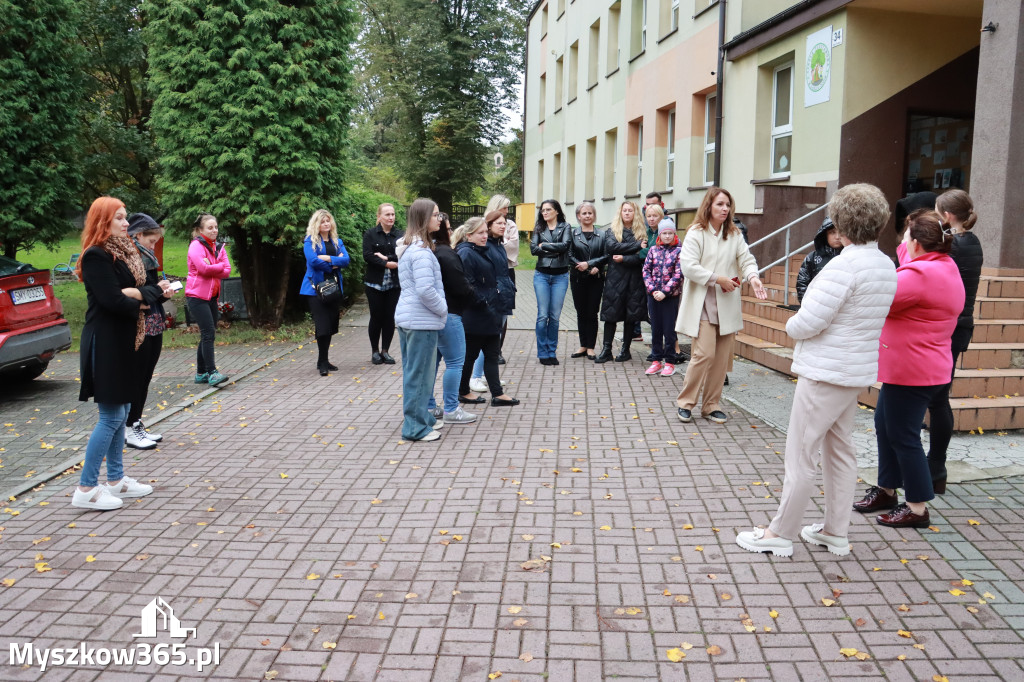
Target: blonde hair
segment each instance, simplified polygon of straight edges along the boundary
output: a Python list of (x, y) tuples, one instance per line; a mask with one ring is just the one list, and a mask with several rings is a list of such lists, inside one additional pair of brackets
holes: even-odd
[(319, 249), (322, 245), (322, 239), (320, 235), (320, 223), (324, 217), (330, 218), (331, 224), (330, 239), (336, 246), (339, 241), (336, 222), (332, 214), (327, 209), (319, 209), (312, 214), (307, 227), (306, 236), (311, 238), (314, 249)]
[(392, 203), (383, 203), (378, 206), (376, 217), (379, 223), (385, 208), (391, 208), (394, 212), (395, 208)]
[(506, 196), (502, 194), (493, 195), (486, 206), (485, 215), (496, 210), (500, 210), (505, 208), (509, 208), (511, 203), (510, 199)]
[(660, 222), (665, 216), (664, 210), (660, 206), (655, 204), (645, 206), (645, 213), (644, 217), (646, 223), (647, 214), (652, 212), (658, 214), (658, 221)]
[(473, 217), (455, 230), (452, 236), (452, 246), (454, 247), (464, 241), (467, 241), (469, 236), (482, 227), (487, 228), (487, 224), (482, 217)]
[(634, 211), (632, 223), (629, 227), (634, 236), (638, 242), (644, 241), (647, 235), (645, 222), (637, 205), (631, 201), (623, 201), (620, 205), (615, 217), (612, 221), (610, 229), (617, 242), (622, 242), (623, 238), (624, 225), (622, 221), (621, 214), (622, 208), (628, 204), (632, 206)]

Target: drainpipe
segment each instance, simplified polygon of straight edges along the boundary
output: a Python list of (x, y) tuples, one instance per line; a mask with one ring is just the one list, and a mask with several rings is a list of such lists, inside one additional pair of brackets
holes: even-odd
[(719, 0), (719, 18), (718, 57), (716, 73), (716, 105), (715, 128), (715, 156), (713, 182), (715, 186), (721, 186), (722, 133), (724, 92), (723, 88), (724, 78), (723, 72), (725, 57), (726, 7), (726, 0)]

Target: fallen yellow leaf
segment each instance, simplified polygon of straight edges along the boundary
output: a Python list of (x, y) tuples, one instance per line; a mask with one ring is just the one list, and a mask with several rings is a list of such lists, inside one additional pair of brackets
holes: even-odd
[(279, 475), (281, 479), (286, 479), (289, 477), (288, 474), (284, 473), (280, 473)]
[(961, 596), (966, 594), (967, 593), (962, 590), (958, 589), (953, 589), (948, 592), (954, 596)]
[(669, 661), (674, 662), (680, 662), (686, 655), (683, 651), (678, 648), (673, 648), (668, 650), (667, 650), (666, 654)]
[(682, 526), (682, 529), (686, 530), (690, 530), (694, 529), (694, 525), (687, 523)]
[(824, 606), (829, 607), (833, 606), (836, 603), (835, 600), (827, 598), (821, 598), (821, 602)]
[(774, 619), (778, 619), (779, 614), (776, 610), (772, 609), (769, 613), (769, 616)]
[(488, 679), (494, 680), (495, 679), (502, 677), (502, 672), (500, 671), (495, 671), (489, 674), (488, 675)]
[(979, 526), (980, 524), (981, 523), (973, 519), (969, 519), (968, 521), (969, 525), (975, 526)]
[(1, 584), (5, 587), (10, 587), (14, 585), (16, 581), (16, 579), (10, 578), (6, 578), (8, 579), (3, 579), (0, 583)]
[(896, 633), (901, 637), (908, 638), (912, 638), (912, 633), (908, 631), (904, 630), (900, 630)]
[(336, 649), (337, 644), (334, 642), (328, 642), (326, 641), (322, 643), (322, 647), (325, 649), (332, 649), (330, 650)]
[(609, 531), (613, 528), (610, 527), (612, 526), (604, 525), (600, 527), (599, 530), (605, 531)]

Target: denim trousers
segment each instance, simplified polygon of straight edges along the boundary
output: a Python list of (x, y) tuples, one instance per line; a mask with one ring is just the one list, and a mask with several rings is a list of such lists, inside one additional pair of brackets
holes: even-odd
[(95, 487), (98, 483), (100, 467), (105, 457), (107, 464), (107, 481), (120, 481), (123, 475), (122, 453), (125, 441), (125, 423), (131, 403), (97, 403), (99, 419), (90, 436), (87, 443), (84, 464), (80, 478), (80, 485), (84, 487)]
[[(446, 326), (438, 333), (437, 350), (437, 360), (435, 366), (434, 376), (436, 381), (437, 370), (442, 359), (445, 363), (445, 370), (442, 376), (442, 398), (444, 413), (454, 413), (458, 407), (458, 391), (465, 361), (466, 349), (466, 341), (462, 316), (448, 312)], [(433, 411), (437, 404), (432, 391), (428, 403), (428, 410)]]
[(409, 440), (419, 440), (431, 432), (436, 421), (427, 408), (432, 391), (435, 372), (439, 330), (414, 330), (398, 327), (402, 359), (403, 381), (403, 415), (402, 438)]
[(209, 301), (193, 297), (188, 297), (187, 302), (190, 314), (200, 330), (200, 341), (197, 351), (196, 374), (212, 373), (216, 371), (214, 344), (216, 324), (218, 317), (218, 299), (214, 298)]
[(534, 272), (534, 285), (537, 301), (536, 337), (538, 358), (555, 357), (557, 351), (559, 320), (569, 282), (568, 272), (556, 275)]
[(675, 358), (675, 345), (677, 337), (675, 326), (680, 300), (680, 295), (668, 297), (659, 302), (648, 294), (648, 309), (650, 322), (652, 330), (652, 353), (654, 361), (663, 361)]
[(927, 502), (934, 498), (934, 491), (928, 462), (920, 438), (920, 429), (927, 407), (937, 394), (946, 389), (946, 384), (931, 386), (911, 386), (883, 383), (878, 396), (874, 419), (878, 448), (878, 486), (892, 489), (903, 488), (907, 502)]
[[(482, 350), (480, 353), (478, 353), (474, 362), (471, 377), (473, 379), (483, 378), (485, 376), (484, 371), (484, 354)], [(501, 322), (500, 326), (504, 329), (507, 323), (507, 315), (500, 316)], [(503, 343), (504, 334), (500, 338)], [(500, 345), (499, 347), (499, 356), (500, 354)]]

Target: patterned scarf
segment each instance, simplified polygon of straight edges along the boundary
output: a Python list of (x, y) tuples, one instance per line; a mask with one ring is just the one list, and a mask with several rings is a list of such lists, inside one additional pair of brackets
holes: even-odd
[(154, 251), (142, 245), (137, 239), (133, 238), (134, 244), (138, 250), (142, 259), (145, 270), (159, 270), (159, 262), (156, 257)]
[[(110, 236), (103, 244), (104, 249), (113, 256), (114, 261), (121, 260), (125, 262), (139, 287), (145, 284), (146, 278), (144, 265), (141, 257), (131, 238)], [(145, 311), (140, 308), (137, 323), (135, 342), (135, 351), (140, 347), (145, 337)]]

